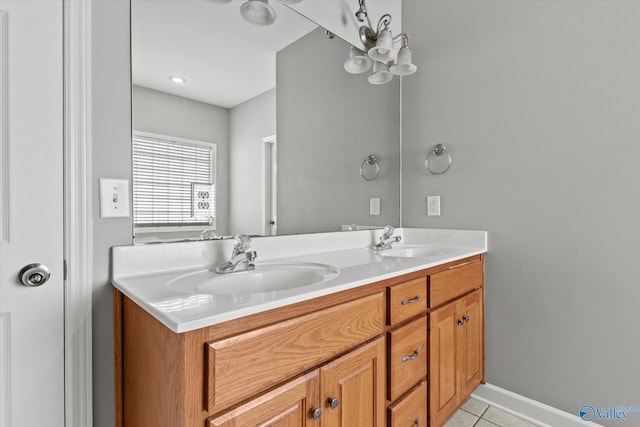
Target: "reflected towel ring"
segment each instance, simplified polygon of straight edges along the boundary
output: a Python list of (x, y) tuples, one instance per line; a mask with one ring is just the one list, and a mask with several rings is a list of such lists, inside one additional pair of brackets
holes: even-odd
[[(375, 156), (371, 154), (363, 161), (360, 167), (360, 173), (361, 177), (367, 181), (372, 181), (376, 179), (379, 173), (380, 169), (379, 165)], [(368, 178), (365, 174), (364, 171), (365, 165), (374, 166), (375, 166), (375, 173), (372, 177)]]
[[(427, 156), (425, 161), (425, 165), (427, 169), (431, 174), (438, 175), (443, 174), (448, 171), (451, 166), (452, 162), (452, 158), (443, 144), (436, 144), (432, 150)], [(444, 170), (438, 171), (433, 171), (433, 164), (435, 160), (446, 154), (448, 160), (447, 165)]]

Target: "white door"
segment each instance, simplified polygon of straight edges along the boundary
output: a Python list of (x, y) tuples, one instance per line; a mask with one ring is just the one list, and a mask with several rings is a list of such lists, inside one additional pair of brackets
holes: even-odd
[[(0, 126), (1, 157), (0, 162), (0, 333), (0, 427), (64, 427), (64, 386), (63, 199), (63, 0), (0, 0)], [(18, 275), (23, 267), (34, 262), (49, 266), (51, 278), (41, 285), (28, 287), (19, 283)], [(39, 276), (34, 275), (31, 280), (37, 285)]]

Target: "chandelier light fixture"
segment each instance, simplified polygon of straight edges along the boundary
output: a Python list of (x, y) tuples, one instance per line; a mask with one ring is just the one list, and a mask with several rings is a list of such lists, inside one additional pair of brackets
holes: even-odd
[[(240, 15), (248, 22), (255, 25), (264, 26), (271, 25), (277, 18), (276, 10), (268, 3), (268, 0), (248, 0), (240, 6)], [(289, 5), (297, 4), (303, 0), (280, 0), (280, 2)], [(209, 0), (215, 3), (224, 4), (228, 3), (232, 0)]]
[[(365, 49), (365, 51), (352, 47), (350, 51), (350, 55), (344, 65), (346, 71), (354, 74), (366, 72), (371, 68), (371, 61), (365, 61), (366, 56), (373, 61), (373, 72), (368, 79), (371, 84), (385, 84), (392, 80), (393, 75), (404, 76), (414, 74), (417, 70), (417, 66), (412, 63), (412, 55), (409, 46), (409, 38), (405, 33), (401, 33), (394, 37), (390, 29), (392, 17), (387, 13), (380, 18), (375, 30), (371, 23), (366, 7), (365, 0), (359, 0), (359, 8), (355, 14), (357, 22), (367, 22), (359, 28), (360, 39)], [(401, 44), (398, 50), (394, 44)]]
[(272, 24), (276, 19), (277, 15), (275, 9), (268, 4), (268, 0), (249, 0), (240, 6), (240, 13), (243, 18), (250, 23), (257, 25), (264, 26)]

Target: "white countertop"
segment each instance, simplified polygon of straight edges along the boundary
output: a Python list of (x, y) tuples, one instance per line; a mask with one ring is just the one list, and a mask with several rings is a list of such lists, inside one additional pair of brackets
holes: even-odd
[(313, 285), (277, 291), (246, 294), (229, 293), (222, 295), (182, 291), (168, 286), (171, 281), (187, 274), (210, 269), (227, 260), (233, 245), (232, 241), (210, 241), (113, 247), (112, 283), (115, 287), (174, 332), (181, 333), (299, 302), (323, 296), (475, 255), (487, 252), (487, 233), (483, 231), (467, 231), (396, 228), (395, 234), (402, 236), (402, 241), (394, 244), (394, 248), (411, 245), (433, 248), (439, 254), (425, 258), (416, 258), (383, 256), (368, 248), (379, 239), (380, 231), (376, 230), (254, 238), (251, 249), (258, 253), (256, 264), (278, 262), (315, 263), (328, 265), (340, 270), (337, 276)]

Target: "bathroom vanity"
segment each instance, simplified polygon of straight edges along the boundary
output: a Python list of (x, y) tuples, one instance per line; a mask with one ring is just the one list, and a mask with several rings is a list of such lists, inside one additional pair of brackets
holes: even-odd
[[(379, 237), (379, 231), (322, 234), (255, 239), (252, 247), (259, 254), (270, 254), (264, 266), (307, 267), (330, 266), (334, 268), (302, 287), (242, 291), (242, 284), (229, 282), (235, 289), (223, 291), (209, 287), (219, 279), (201, 280), (212, 267), (212, 254), (229, 253), (229, 242), (206, 242), (114, 248), (114, 298), (116, 353), (117, 424), (125, 427), (228, 426), (441, 426), (466, 400), (475, 387), (484, 381), (483, 300), (485, 233), (435, 230), (399, 229), (402, 240), (385, 254), (368, 249)], [(309, 275), (291, 276), (308, 280)], [(253, 272), (246, 280), (260, 276)], [(289, 276), (279, 275), (285, 283)]]

